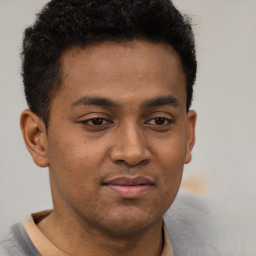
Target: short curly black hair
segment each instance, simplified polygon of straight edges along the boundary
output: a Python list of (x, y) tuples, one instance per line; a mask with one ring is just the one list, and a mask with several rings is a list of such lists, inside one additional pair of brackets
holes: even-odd
[(197, 66), (194, 37), (189, 18), (178, 11), (170, 0), (51, 0), (38, 15), (34, 24), (25, 30), (24, 35), (22, 54), (22, 71), (25, 93), (29, 108), (41, 118), (47, 126), (49, 117), (51, 100), (55, 93), (61, 86), (61, 67), (60, 60), (62, 53), (71, 47), (76, 46), (83, 48), (90, 44), (108, 40), (118, 42), (130, 41), (134, 39), (141, 39), (156, 42), (164, 42), (170, 44), (176, 51), (179, 55), (182, 63), (186, 81), (187, 100), (186, 105), (188, 111), (191, 105), (193, 90), (193, 85), (195, 81)]

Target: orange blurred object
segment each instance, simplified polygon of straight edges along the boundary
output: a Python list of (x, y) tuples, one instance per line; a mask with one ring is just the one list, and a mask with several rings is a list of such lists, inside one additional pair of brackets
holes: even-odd
[(208, 191), (206, 183), (202, 177), (198, 176), (194, 176), (192, 177), (188, 177), (183, 179), (182, 184), (181, 183), (182, 188), (189, 191), (203, 196), (207, 196), (208, 195)]

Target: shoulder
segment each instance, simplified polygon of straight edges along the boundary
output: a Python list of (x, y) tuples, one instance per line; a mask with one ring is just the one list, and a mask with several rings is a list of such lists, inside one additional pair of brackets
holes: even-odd
[(220, 255), (218, 251), (217, 224), (209, 202), (203, 198), (184, 191), (178, 194), (174, 202), (164, 216), (164, 221), (170, 237), (175, 256), (183, 255), (198, 256), (215, 256)]
[(13, 229), (15, 229), (17, 228), (17, 224), (16, 224), (5, 234), (1, 235), (0, 244), (0, 254), (1, 256), (18, 255), (23, 255), (21, 254), (20, 253), (20, 246), (16, 239), (14, 235)]
[(31, 255), (40, 256), (40, 255), (33, 245), (26, 232), (22, 225), (23, 224), (14, 224), (6, 234), (2, 235), (1, 234), (0, 243), (0, 256), (24, 256)]

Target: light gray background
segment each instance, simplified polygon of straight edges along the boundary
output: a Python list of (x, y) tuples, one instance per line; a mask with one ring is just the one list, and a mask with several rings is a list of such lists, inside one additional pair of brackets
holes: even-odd
[[(176, 7), (192, 16), (196, 36), (199, 66), (198, 77), (195, 87), (195, 93), (193, 107), (198, 112), (197, 135), (197, 140), (192, 163), (185, 167), (185, 178), (196, 177), (201, 177), (207, 188), (209, 198), (214, 201), (216, 209), (220, 211), (224, 219), (233, 227), (237, 227), (237, 232), (242, 233), (243, 239), (253, 247), (253, 240), (256, 235), (255, 227), (256, 203), (256, 163), (256, 117), (255, 113), (256, 105), (256, 0), (175, 0)], [(19, 127), (19, 114), (26, 107), (20, 74), (20, 60), (19, 56), (23, 29), (34, 21), (34, 14), (38, 12), (46, 1), (42, 0), (0, 0), (0, 203), (1, 207), (0, 220), (0, 233), (4, 231), (11, 223), (25, 219), (29, 213), (52, 207), (48, 181), (48, 174), (47, 169), (38, 168), (33, 162), (24, 145)]]

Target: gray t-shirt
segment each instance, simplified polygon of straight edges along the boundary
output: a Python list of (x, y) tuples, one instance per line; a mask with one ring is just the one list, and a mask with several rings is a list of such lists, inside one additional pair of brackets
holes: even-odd
[[(174, 256), (217, 256), (221, 254), (218, 251), (217, 234), (214, 230), (216, 226), (209, 210), (204, 201), (197, 197), (181, 193), (177, 197), (172, 205), (165, 215), (164, 220), (173, 248)], [(0, 243), (0, 256), (40, 256), (40, 254), (32, 242), (22, 224), (15, 224)]]
[(25, 229), (21, 223), (12, 226), (9, 232), (3, 239), (0, 243), (0, 256), (41, 256), (41, 255), (36, 248), (29, 237)]

